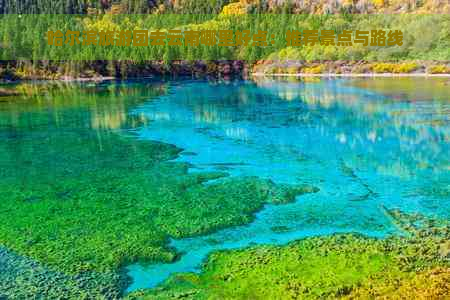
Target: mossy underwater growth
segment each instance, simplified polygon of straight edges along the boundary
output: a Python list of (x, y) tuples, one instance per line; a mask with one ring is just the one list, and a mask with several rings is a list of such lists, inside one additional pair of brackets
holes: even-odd
[(449, 253), (441, 251), (450, 237), (450, 226), (445, 222), (440, 223), (418, 216), (410, 216), (397, 211), (388, 211), (401, 228), (408, 231), (409, 236), (384, 239), (373, 239), (353, 234), (339, 234), (331, 236), (309, 238), (291, 243), (285, 246), (258, 246), (247, 249), (217, 252), (211, 255), (205, 265), (201, 274), (186, 273), (172, 276), (166, 283), (151, 291), (139, 291), (129, 295), (127, 299), (310, 299), (379, 299), (404, 299), (408, 298), (429, 299), (445, 299), (450, 293), (450, 268)]
[[(133, 137), (124, 137), (112, 131), (86, 126), (93, 112), (98, 108), (98, 103), (94, 103), (92, 110), (71, 106), (56, 113), (52, 110), (29, 111), (21, 106), (29, 106), (33, 103), (16, 103), (19, 114), (10, 115), (11, 107), (1, 112), (0, 174), (2, 178), (0, 182), (0, 244), (17, 255), (32, 259), (52, 271), (67, 275), (119, 272), (120, 268), (132, 262), (141, 261), (173, 261), (178, 254), (168, 246), (169, 237), (179, 238), (203, 234), (228, 226), (251, 222), (254, 213), (262, 208), (265, 203), (282, 203), (294, 200), (296, 195), (315, 191), (314, 187), (277, 185), (270, 181), (253, 177), (237, 178), (226, 178), (226, 173), (215, 172), (201, 173), (188, 173), (189, 165), (168, 161), (177, 157), (182, 150), (172, 145), (138, 140)], [(49, 298), (44, 285), (36, 289), (36, 294)], [(210, 180), (220, 178), (220, 180), (206, 184)]]
[(70, 275), (50, 269), (41, 264), (36, 263), (34, 260), (19, 255), (0, 247), (0, 299), (107, 299), (117, 299), (121, 297), (121, 292), (118, 287), (127, 285), (127, 281), (119, 274), (115, 272), (106, 272), (102, 273), (90, 272), (74, 275)]
[[(17, 183), (17, 176), (8, 177), (1, 183), (2, 215), (3, 222), (0, 226), (0, 242), (8, 248), (69, 273), (77, 273), (83, 271), (105, 271), (117, 268), (128, 262), (144, 259), (155, 261), (172, 261), (176, 254), (166, 247), (168, 236), (178, 238), (206, 233), (227, 226), (250, 222), (253, 213), (261, 208), (265, 202), (285, 202), (293, 199), (295, 194), (303, 192), (302, 188), (280, 192), (275, 184), (255, 178), (225, 179), (217, 183), (203, 185), (205, 181), (222, 177), (224, 173), (187, 173), (188, 167), (184, 164), (164, 162), (175, 157), (180, 150), (173, 146), (148, 142), (137, 142), (112, 136), (102, 143), (100, 152), (92, 151), (97, 145), (84, 142), (77, 145), (68, 145), (66, 140), (95, 139), (95, 135), (82, 137), (67, 133), (62, 139), (52, 140), (52, 150), (59, 153), (57, 161), (52, 161), (52, 151), (34, 149), (41, 153), (41, 162), (32, 162), (26, 176)], [(38, 170), (45, 170), (47, 162), (53, 164), (50, 174), (42, 174)]]
[[(119, 270), (122, 266), (138, 260), (171, 262), (179, 254), (167, 246), (169, 237), (180, 238), (204, 234), (221, 228), (251, 222), (254, 213), (266, 203), (285, 203), (294, 200), (296, 195), (317, 191), (315, 187), (281, 185), (253, 177), (228, 178), (224, 172), (188, 173), (188, 164), (171, 162), (182, 150), (172, 145), (137, 140), (115, 132), (130, 124), (127, 105), (112, 105), (122, 109), (107, 111), (98, 98), (102, 97), (109, 104), (112, 95), (96, 88), (93, 97), (88, 98), (84, 90), (60, 91), (58, 98), (44, 93), (35, 99), (27, 96), (16, 103), (1, 103), (0, 110), (0, 196), (0, 297), (17, 298), (112, 299), (119, 298), (124, 282)], [(128, 298), (169, 299), (178, 297), (223, 299), (318, 298), (367, 298), (387, 296), (403, 293), (426, 298), (449, 294), (449, 229), (447, 224), (415, 216), (405, 215), (398, 211), (386, 211), (409, 236), (378, 240), (353, 235), (340, 235), (302, 240), (282, 247), (266, 246), (212, 254), (202, 274), (178, 274), (156, 289), (131, 294)], [(132, 95), (132, 99), (151, 98), (138, 91)], [(127, 90), (118, 89), (119, 99), (127, 96)]]

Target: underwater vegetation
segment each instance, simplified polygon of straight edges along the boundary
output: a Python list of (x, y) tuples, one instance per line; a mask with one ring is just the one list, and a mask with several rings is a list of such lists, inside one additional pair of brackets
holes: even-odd
[[(308, 218), (303, 224), (320, 222), (326, 218), (334, 219), (353, 205), (368, 204), (356, 212), (342, 214), (346, 222), (365, 222), (364, 228), (375, 228), (385, 218), (397, 235), (379, 239), (348, 233), (302, 239), (283, 246), (265, 245), (215, 252), (209, 255), (201, 273), (177, 273), (155, 288), (123, 294), (131, 286), (124, 267), (135, 263), (141, 265), (178, 262), (189, 256), (171, 240), (197, 236), (203, 237), (222, 229), (258, 220), (254, 214), (268, 204), (292, 203), (278, 208), (305, 203), (310, 207), (335, 207), (327, 199), (319, 205), (327, 187), (318, 176), (307, 176), (317, 165), (303, 169), (293, 181), (304, 183), (289, 185), (267, 179), (259, 173), (233, 173), (237, 168), (252, 168), (252, 160), (212, 160), (197, 164), (182, 159), (202, 157), (201, 148), (189, 149), (176, 141), (150, 141), (138, 135), (142, 126), (162, 131), (158, 118), (179, 126), (176, 112), (159, 105), (151, 115), (134, 109), (136, 105), (157, 103), (154, 98), (175, 97), (177, 108), (183, 108), (182, 98), (188, 108), (197, 108), (195, 94), (204, 104), (191, 115), (209, 125), (193, 129), (214, 134), (212, 127), (226, 119), (231, 129), (239, 129), (235, 122), (244, 116), (246, 122), (271, 120), (275, 125), (284, 124), (285, 119), (277, 108), (288, 109), (287, 118), (294, 114), (300, 126), (313, 125), (324, 117), (324, 126), (342, 128), (341, 123), (361, 126), (362, 120), (352, 124), (348, 114), (339, 115), (334, 96), (318, 95), (313, 91), (301, 95), (305, 100), (331, 108), (329, 115), (313, 108), (311, 115), (306, 106), (295, 106), (293, 90), (274, 89), (278, 97), (290, 97), (290, 106), (272, 99), (256, 105), (251, 97), (260, 100), (264, 94), (261, 88), (247, 90), (241, 87), (237, 90), (247, 102), (239, 103), (235, 94), (221, 93), (232, 86), (214, 85), (214, 93), (224, 96), (225, 106), (216, 98), (208, 98), (212, 93), (175, 84), (187, 92), (180, 97), (165, 83), (127, 84), (90, 84), (82, 86), (55, 86), (27, 84), (16, 87), (20, 94), (7, 96), (0, 103), (0, 230), (0, 299), (168, 299), (185, 298), (189, 299), (372, 298), (402, 298), (444, 299), (449, 293), (450, 247), (448, 214), (436, 208), (446, 208), (449, 193), (446, 174), (446, 127), (439, 136), (432, 130), (410, 136), (399, 134), (406, 131), (416, 133), (414, 125), (422, 119), (412, 117), (405, 127), (401, 122), (411, 107), (402, 107), (392, 112), (399, 121), (396, 130), (383, 135), (381, 129), (387, 127), (380, 101), (362, 102), (359, 93), (352, 98), (342, 96), (351, 108), (360, 105), (368, 109), (362, 118), (366, 123), (370, 116), (378, 121), (373, 126), (378, 136), (403, 138), (401, 146), (403, 158), (413, 155), (411, 173), (416, 172), (418, 163), (428, 168), (427, 180), (408, 187), (406, 196), (419, 196), (429, 209), (420, 214), (423, 205), (407, 210), (414, 202), (377, 201), (384, 194), (391, 199), (394, 192), (381, 190), (360, 169), (368, 164), (392, 166), (392, 160), (361, 159), (356, 164), (347, 158), (336, 158), (337, 175), (351, 179), (335, 186), (351, 190), (346, 183), (357, 183), (358, 193), (350, 195), (351, 202), (321, 219)], [(303, 162), (310, 160), (309, 153), (284, 146), (286, 156), (280, 156), (270, 147), (270, 158), (285, 164), (292, 155)], [(251, 131), (227, 130), (226, 138), (237, 138), (239, 145), (251, 142)], [(420, 111), (435, 116), (432, 122), (445, 121), (445, 105)], [(293, 229), (281, 221), (269, 229), (280, 235)], [(372, 207), (381, 207), (373, 221), (363, 214)], [(254, 106), (267, 108), (266, 114), (249, 114)], [(368, 153), (375, 147), (375, 143), (365, 143), (362, 149)], [(238, 116), (226, 108), (237, 106), (239, 110)], [(303, 214), (290, 214), (291, 219), (301, 218)], [(335, 198), (345, 198), (347, 193), (339, 193)], [(305, 197), (294, 198), (305, 193), (316, 193)], [(389, 153), (389, 148), (382, 148), (383, 154)], [(309, 113), (299, 114), (298, 107)], [(192, 143), (194, 136), (185, 133)], [(211, 135), (217, 141), (221, 135)]]
[[(176, 255), (165, 246), (169, 236), (177, 238), (201, 234), (226, 226), (242, 224), (250, 221), (253, 213), (261, 208), (265, 202), (291, 202), (298, 194), (313, 191), (312, 187), (279, 187), (270, 182), (254, 178), (228, 179), (215, 183), (204, 185), (206, 181), (225, 176), (221, 173), (201, 173), (187, 174), (187, 164), (169, 163), (165, 161), (175, 158), (180, 149), (173, 146), (148, 142), (132, 142), (131, 138), (110, 137), (102, 142), (100, 151), (92, 151), (100, 145), (88, 142), (96, 137), (66, 132), (62, 138), (53, 137), (49, 143), (45, 141), (31, 149), (23, 149), (23, 156), (33, 155), (25, 151), (41, 153), (39, 161), (31, 160), (28, 170), (20, 169), (24, 176), (20, 177), (12, 170), (2, 172), (4, 180), (0, 184), (2, 207), (0, 214), (4, 220), (0, 226), (0, 243), (8, 248), (70, 273), (95, 270), (104, 271), (118, 268), (125, 263), (142, 259), (161, 261), (172, 261)], [(51, 145), (53, 151), (60, 153), (57, 160), (53, 162), (52, 152), (45, 148)], [(42, 172), (47, 164), (51, 165), (51, 173)], [(24, 156), (17, 160), (25, 166)]]
[(121, 296), (119, 287), (126, 285), (126, 281), (116, 272), (91, 273), (85, 273), (74, 275), (69, 275), (56, 271), (50, 269), (43, 265), (38, 263), (32, 259), (20, 256), (4, 248), (0, 247), (0, 299), (94, 299), (117, 299)]
[(201, 274), (190, 273), (174, 275), (164, 284), (152, 291), (140, 291), (129, 295), (128, 299), (322, 299), (372, 299), (376, 298), (401, 299), (413, 298), (424, 299), (444, 299), (450, 294), (450, 252), (449, 248), (450, 228), (448, 223), (425, 218), (419, 215), (407, 215), (397, 211), (386, 211), (406, 234), (402, 237), (391, 237), (387, 239), (373, 239), (354, 234), (338, 234), (326, 237), (315, 237), (297, 241), (285, 246), (259, 246), (246, 249), (217, 252), (211, 255), (205, 265)]
[[(170, 162), (183, 150), (174, 146), (157, 142), (140, 141), (94, 125), (86, 126), (85, 120), (89, 120), (98, 103), (87, 109), (71, 105), (56, 112), (54, 108), (31, 112), (20, 108), (16, 116), (2, 115), (0, 133), (2, 141), (0, 145), (0, 200), (2, 204), (0, 210), (0, 244), (8, 250), (2, 256), (4, 261), (31, 259), (42, 268), (44, 273), (61, 283), (70, 282), (76, 287), (79, 283), (73, 276), (94, 276), (118, 271), (126, 264), (137, 261), (173, 261), (179, 255), (168, 246), (169, 237), (178, 238), (203, 234), (228, 226), (249, 223), (253, 218), (253, 213), (261, 209), (265, 203), (282, 203), (293, 201), (297, 195), (318, 191), (315, 187), (303, 185), (298, 186), (278, 185), (255, 177), (225, 178), (227, 174), (219, 172), (188, 173), (189, 164)], [(27, 268), (14, 277), (16, 284), (26, 291), (29, 280), (23, 281), (19, 278), (29, 278)], [(36, 294), (50, 297), (46, 290), (37, 288)], [(1, 287), (0, 297), (11, 288)], [(119, 283), (116, 293), (123, 287)], [(64, 101), (62, 92), (60, 101)]]

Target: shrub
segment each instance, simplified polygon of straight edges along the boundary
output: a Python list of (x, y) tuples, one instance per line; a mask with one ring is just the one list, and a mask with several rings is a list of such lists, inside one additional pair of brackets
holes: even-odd
[(325, 66), (323, 65), (319, 65), (317, 66), (309, 67), (305, 67), (301, 69), (302, 73), (311, 74), (319, 74), (323, 73), (324, 70), (325, 72)]
[(416, 70), (419, 66), (415, 63), (401, 63), (403, 64), (395, 65), (393, 69), (393, 73), (410, 73)]
[(376, 73), (409, 73), (415, 70), (419, 67), (416, 63), (404, 63), (400, 64), (386, 63), (375, 63), (371, 65), (371, 67), (372, 71)]
[(227, 15), (237, 15), (246, 14), (247, 10), (247, 8), (245, 4), (240, 2), (234, 2), (236, 3), (231, 3), (227, 5), (224, 6), (222, 10), (222, 14)]
[(376, 73), (392, 73), (393, 68), (393, 64), (385, 63), (374, 63), (376, 64), (372, 64), (371, 67), (372, 71)]
[(432, 66), (428, 69), (428, 73), (433, 74), (441, 74), (450, 73), (450, 67), (448, 67), (445, 65), (434, 65), (436, 66)]
[(294, 66), (293, 66), (286, 68), (285, 72), (288, 74), (295, 74), (299, 73), (299, 68)]
[(268, 59), (271, 60), (302, 60), (303, 58), (300, 49), (293, 47), (287, 47), (280, 50), (269, 55)]

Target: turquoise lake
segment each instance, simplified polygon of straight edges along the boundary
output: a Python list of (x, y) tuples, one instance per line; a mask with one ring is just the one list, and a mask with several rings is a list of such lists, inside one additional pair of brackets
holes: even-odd
[[(183, 150), (174, 161), (189, 164), (189, 173), (208, 172), (225, 172), (229, 177), (254, 176), (281, 184), (309, 184), (318, 188), (319, 192), (299, 196), (295, 202), (281, 205), (266, 205), (250, 224), (225, 228), (205, 235), (171, 240), (169, 245), (182, 254), (176, 262), (151, 264), (135, 263), (124, 267), (133, 281), (126, 291), (154, 287), (176, 272), (201, 272), (201, 264), (212, 251), (244, 247), (256, 244), (283, 244), (305, 237), (345, 232), (355, 232), (378, 238), (401, 233), (386, 213), (388, 208), (450, 220), (450, 85), (443, 79), (394, 79), (403, 83), (386, 92), (387, 79), (325, 80), (314, 82), (299, 82), (265, 79), (250, 81), (157, 80), (64, 85), (35, 84), (24, 88), (28, 93), (14, 101), (0, 99), (1, 174), (12, 184), (20, 181), (26, 194), (28, 184), (46, 177), (56, 182), (60, 179), (54, 169), (64, 163), (60, 145), (45, 142), (57, 137), (77, 135), (79, 145), (95, 143), (91, 151), (100, 151), (112, 136), (121, 136), (141, 141), (155, 141), (173, 145)], [(45, 182), (31, 187), (47, 191), (53, 188)], [(83, 167), (75, 173), (65, 174), (66, 178), (83, 175)], [(96, 161), (71, 161), (86, 167)], [(219, 178), (202, 183), (206, 185), (225, 180)], [(432, 86), (438, 86), (442, 93), (435, 93)], [(28, 168), (46, 163), (46, 168)], [(37, 199), (30, 191), (29, 201)], [(56, 97), (61, 89), (63, 97)], [(71, 196), (67, 191), (62, 198)]]

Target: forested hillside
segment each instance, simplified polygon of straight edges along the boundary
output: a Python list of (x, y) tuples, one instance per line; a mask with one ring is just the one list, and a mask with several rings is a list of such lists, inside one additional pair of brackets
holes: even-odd
[(193, 14), (200, 13), (219, 13), (224, 5), (228, 4), (229, 0), (172, 0), (168, 1), (160, 0), (121, 0), (117, 1), (105, 0), (96, 1), (92, 0), (26, 0), (22, 1), (12, 0), (5, 0), (0, 3), (0, 13), (45, 14), (52, 14), (56, 13), (63, 14), (77, 14), (124, 13), (134, 14), (157, 13), (165, 12), (168, 13), (189, 13)]
[(331, 13), (405, 13), (409, 12), (428, 13), (450, 13), (450, 3), (446, 0), (241, 0), (237, 1), (233, 0), (121, 0), (33, 0), (2, 0), (0, 4), (0, 13), (43, 14), (75, 14), (124, 13), (188, 13), (192, 14), (219, 13), (225, 5), (231, 4), (228, 10), (251, 13), (258, 12), (316, 13), (322, 14)]
[[(263, 65), (256, 71), (267, 73), (330, 72), (335, 73), (346, 72), (404, 73), (414, 72), (449, 73), (450, 66), (450, 2), (446, 0), (232, 0), (57, 0), (1, 0), (0, 5), (1, 18), (0, 35), (0, 78), (44, 78), (108, 76), (120, 77), (169, 72), (180, 74), (207, 73), (239, 73)], [(176, 46), (122, 47), (75, 46), (47, 47), (45, 38), (36, 39), (37, 35), (44, 37), (50, 28), (77, 30), (113, 30), (117, 31), (138, 29), (159, 30), (175, 29), (200, 31), (226, 29), (236, 31), (249, 30), (253, 34), (264, 29), (275, 36), (275, 43), (264, 47), (247, 45), (222, 47), (201, 45), (197, 47)], [(340, 34), (344, 30), (403, 30), (403, 46), (389, 47), (316, 45), (312, 47), (287, 47), (285, 38), (286, 30), (297, 30), (314, 29), (328, 29)], [(80, 14), (85, 16), (71, 18), (69, 22), (54, 21), (55, 17), (44, 19), (37, 17), (35, 22), (29, 14)], [(301, 71), (299, 65), (285, 64), (267, 65), (266, 61), (300, 61), (308, 63), (319, 61), (320, 64), (302, 65), (307, 68)], [(350, 68), (341, 64), (337, 67), (324, 65), (323, 61), (348, 61), (359, 62)], [(194, 20), (177, 18), (173, 15), (208, 15)], [(162, 15), (159, 19), (170, 26), (162, 26), (153, 18)], [(19, 19), (10, 14), (28, 14)], [(243, 67), (243, 63), (234, 64), (229, 61), (243, 61), (247, 67)], [(386, 62), (392, 62), (401, 65), (382, 64)], [(282, 18), (275, 14), (285, 13)], [(228, 61), (225, 65), (217, 60)]]

